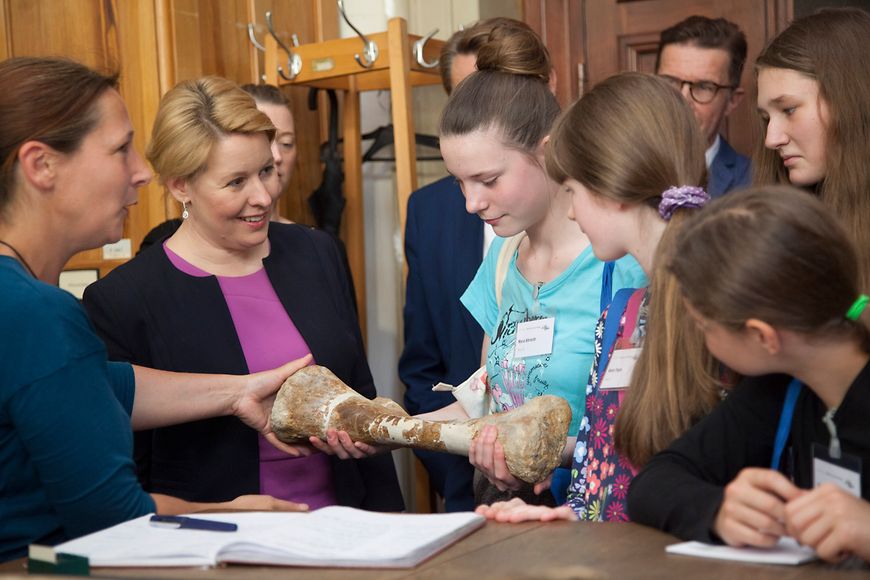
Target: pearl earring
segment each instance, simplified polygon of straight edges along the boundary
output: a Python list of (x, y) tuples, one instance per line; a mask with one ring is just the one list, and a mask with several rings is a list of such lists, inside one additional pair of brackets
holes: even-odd
[(187, 208), (186, 202), (182, 202), (183, 207), (182, 218), (183, 220), (187, 220), (189, 217), (189, 212)]

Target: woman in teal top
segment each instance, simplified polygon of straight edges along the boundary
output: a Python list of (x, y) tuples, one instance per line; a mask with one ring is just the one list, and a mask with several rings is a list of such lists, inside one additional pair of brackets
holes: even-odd
[[(268, 421), (272, 397), (287, 376), (308, 362), (303, 358), (271, 371), (248, 376), (177, 374), (106, 361), (106, 351), (75, 298), (55, 287), (63, 267), (73, 254), (120, 239), (128, 207), (136, 202), (136, 189), (149, 181), (152, 174), (132, 146), (133, 130), (114, 76), (104, 76), (70, 60), (18, 57), (0, 62), (0, 127), (4, 127), (0, 141), (0, 345), (0, 562), (22, 556), (30, 543), (53, 543), (92, 532), (153, 511), (173, 515), (212, 508), (305, 510), (305, 506), (263, 496), (243, 496), (229, 502), (210, 504), (192, 503), (165, 495), (145, 493), (138, 484), (132, 459), (132, 429), (147, 429), (219, 415), (235, 415), (276, 443)], [(282, 446), (286, 452), (302, 454), (303, 450)]]

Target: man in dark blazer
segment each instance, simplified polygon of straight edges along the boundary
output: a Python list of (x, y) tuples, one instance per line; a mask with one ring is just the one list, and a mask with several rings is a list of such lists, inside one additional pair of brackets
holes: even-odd
[[(409, 199), (405, 235), (405, 249), (408, 272), (404, 313), (404, 347), (399, 362), (399, 375), (406, 387), (405, 406), (409, 413), (416, 414), (435, 411), (456, 401), (449, 392), (432, 392), (431, 387), (439, 382), (458, 385), (480, 366), (483, 330), (458, 300), (476, 274), (484, 253), (484, 224), (477, 216), (466, 212), (464, 196), (453, 177), (446, 177), (414, 192)], [(473, 468), (465, 457), (434, 452), (414, 451), (428, 471), (431, 485), (444, 500), (446, 511), (461, 511), (474, 509), (472, 485)], [(457, 32), (446, 42), (440, 57), (442, 81), (447, 93), (475, 69), (476, 53), (494, 27), (528, 27), (524, 23), (505, 18), (493, 18)]]
[(699, 122), (707, 140), (708, 192), (714, 198), (731, 190), (748, 186), (751, 180), (750, 159), (737, 153), (719, 133), (726, 118), (743, 99), (745, 92), (739, 85), (747, 51), (746, 37), (735, 24), (722, 18), (712, 19), (701, 16), (691, 16), (662, 32), (656, 62), (656, 74), (672, 83), (686, 98)]

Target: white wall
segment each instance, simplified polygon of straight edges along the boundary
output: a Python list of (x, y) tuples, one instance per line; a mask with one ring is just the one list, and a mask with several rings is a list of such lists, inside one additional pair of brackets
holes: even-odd
[[(365, 220), (365, 236), (368, 356), (379, 394), (401, 402), (404, 394), (404, 387), (398, 379), (397, 366), (402, 344), (402, 305), (404, 297), (403, 257), (396, 204), (394, 164), (386, 162), (370, 162), (363, 165)], [(479, 0), (345, 0), (344, 5), (349, 19), (364, 34), (386, 31), (387, 19), (397, 16), (407, 19), (409, 34), (427, 35), (433, 28), (440, 28), (436, 38), (445, 39), (461, 26), (476, 21), (480, 16)], [(414, 112), (415, 128), (418, 133), (437, 134), (437, 121), (447, 96), (440, 85), (414, 89)], [(390, 123), (390, 93), (384, 92), (365, 92), (361, 96), (362, 133)], [(413, 506), (413, 466), (411, 453), (405, 449), (393, 453), (407, 505)], [(441, 162), (418, 162), (418, 179), (421, 186), (447, 174)], [(356, 33), (341, 20), (341, 37), (353, 37)], [(371, 142), (363, 142), (364, 152)]]

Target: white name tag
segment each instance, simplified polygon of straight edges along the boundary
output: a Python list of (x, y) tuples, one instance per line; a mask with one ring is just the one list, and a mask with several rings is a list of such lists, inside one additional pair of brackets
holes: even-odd
[(641, 348), (629, 348), (623, 349), (613, 350), (604, 375), (600, 382), (599, 389), (604, 390), (624, 389), (629, 387), (633, 370), (641, 352)]
[(814, 488), (824, 483), (831, 483), (859, 498), (861, 497), (861, 460), (844, 454), (840, 459), (832, 459), (826, 449), (820, 445), (813, 444), (813, 470)]
[(514, 357), (517, 358), (546, 355), (551, 353), (553, 342), (555, 321), (554, 317), (553, 317), (519, 323), (517, 327), (514, 352)]

